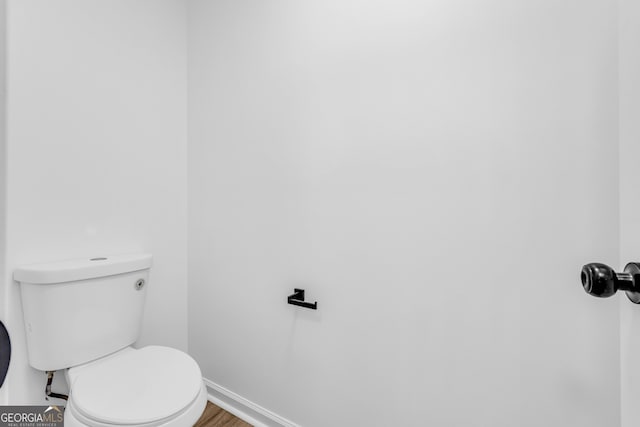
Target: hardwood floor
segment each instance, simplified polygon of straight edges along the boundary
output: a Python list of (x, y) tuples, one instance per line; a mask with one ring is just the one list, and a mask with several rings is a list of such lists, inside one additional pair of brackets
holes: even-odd
[(203, 414), (193, 427), (252, 427), (251, 425), (233, 415), (210, 402), (207, 402), (207, 405)]

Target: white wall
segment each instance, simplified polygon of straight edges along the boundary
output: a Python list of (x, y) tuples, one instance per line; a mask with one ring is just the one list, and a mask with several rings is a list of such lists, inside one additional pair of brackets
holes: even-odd
[[(0, 278), (3, 278), (5, 274), (5, 249), (6, 225), (5, 218), (6, 206), (5, 202), (6, 174), (6, 158), (5, 154), (6, 146), (6, 125), (5, 121), (6, 105), (6, 89), (5, 85), (6, 81), (6, 0), (0, 0)], [(0, 321), (5, 322), (7, 313), (8, 303), (4, 293), (4, 287), (0, 284), (0, 296), (2, 300), (0, 303)], [(7, 392), (8, 387), (4, 386), (0, 388), (0, 405), (6, 405), (8, 397)]]
[(20, 264), (69, 258), (141, 251), (153, 252), (155, 264), (152, 270), (141, 344), (156, 343), (187, 349), (186, 280), (186, 8), (181, 0), (36, 0), (10, 0), (8, 4), (8, 107), (7, 268), (5, 285), (9, 304), (8, 322), (14, 345), (14, 356), (9, 378), (10, 401), (15, 404), (42, 401), (45, 375), (27, 367), (18, 285), (10, 279), (12, 270)]
[[(640, 186), (640, 169), (637, 164), (640, 157), (640, 122), (638, 115), (640, 108), (640, 56), (638, 52), (638, 43), (640, 39), (640, 3), (632, 0), (621, 0), (619, 15), (619, 67), (620, 165), (620, 216), (621, 262), (617, 267), (621, 268), (628, 262), (640, 262), (640, 201), (637, 194)], [(640, 398), (640, 369), (637, 362), (640, 357), (640, 336), (638, 332), (640, 325), (640, 307), (632, 304), (625, 297), (621, 297), (621, 339), (622, 427), (633, 427), (640, 424), (640, 413), (637, 408), (637, 403)]]
[[(594, 260), (618, 265), (617, 12), (616, 2), (593, 0), (577, 2), (492, 0), (312, 1), (193, 0), (189, 1), (189, 347), (208, 379), (300, 425), (560, 426), (602, 427), (620, 425), (618, 301), (591, 298), (582, 291), (578, 278), (581, 265)], [(320, 302), (317, 313), (284, 304), (294, 286), (306, 288), (309, 299)]]

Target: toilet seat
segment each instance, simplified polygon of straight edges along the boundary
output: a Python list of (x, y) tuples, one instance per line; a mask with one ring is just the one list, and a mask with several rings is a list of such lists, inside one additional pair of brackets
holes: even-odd
[(197, 416), (203, 411), (206, 398), (201, 373), (198, 364), (187, 354), (172, 348), (157, 346), (148, 346), (138, 350), (128, 347), (111, 355), (68, 370), (67, 375), (71, 391), (68, 404), (70, 410), (77, 418), (85, 420), (81, 424), (94, 425), (164, 425), (195, 405), (202, 406)]

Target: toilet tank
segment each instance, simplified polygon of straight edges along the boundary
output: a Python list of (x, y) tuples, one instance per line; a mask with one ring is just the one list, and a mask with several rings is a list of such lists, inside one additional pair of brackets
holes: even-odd
[(13, 277), (20, 284), (29, 362), (32, 367), (45, 371), (50, 371), (67, 368), (91, 361), (130, 345), (136, 341), (140, 333), (149, 272), (152, 260), (150, 253), (79, 259), (49, 263), (26, 265), (15, 270)]

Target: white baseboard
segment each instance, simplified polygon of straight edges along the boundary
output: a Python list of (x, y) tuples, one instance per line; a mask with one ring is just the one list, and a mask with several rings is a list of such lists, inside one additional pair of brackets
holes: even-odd
[(204, 382), (207, 388), (209, 400), (221, 408), (256, 427), (301, 427), (296, 424), (288, 420), (221, 386), (208, 379), (204, 378)]

